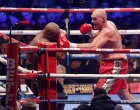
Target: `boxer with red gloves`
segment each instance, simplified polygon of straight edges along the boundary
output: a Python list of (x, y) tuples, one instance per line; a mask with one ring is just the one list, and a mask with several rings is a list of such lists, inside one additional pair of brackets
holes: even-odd
[[(68, 44), (64, 44), (63, 46), (62, 41), (64, 41), (64, 38), (66, 38), (66, 31), (65, 31), (61, 29), (60, 28), (58, 25), (52, 22), (50, 23), (48, 23), (42, 31), (38, 33), (30, 43), (30, 45), (36, 46), (43, 45), (48, 43), (55, 42), (58, 44), (58, 47), (66, 47), (70, 46)], [(64, 95), (67, 94), (63, 91), (63, 87), (58, 81), (57, 83), (57, 87), (58, 99), (67, 99), (67, 96)], [(66, 58), (65, 57), (65, 53), (63, 52), (57, 52), (56, 55), (57, 59), (61, 58), (60, 59)], [(64, 105), (66, 104), (60, 104), (58, 105), (59, 109), (60, 110), (64, 110)], [(60, 94), (61, 91), (61, 96)]]
[[(111, 21), (108, 21), (107, 19), (107, 15), (104, 9), (95, 9), (92, 14), (91, 16), (92, 22), (94, 26), (94, 29), (98, 30), (98, 32), (96, 36), (91, 43), (82, 43), (71, 45), (71, 43), (65, 38), (66, 39), (61, 39), (61, 43), (69, 45), (70, 47), (85, 48), (95, 48), (93, 49), (103, 48), (104, 50), (108, 49), (112, 50), (113, 49), (122, 49), (122, 39), (115, 24)], [(99, 71), (100, 74), (127, 74), (128, 66), (128, 61), (127, 56), (123, 53), (113, 53), (113, 51), (110, 53), (103, 52), (99, 54), (99, 61), (100, 66)], [(104, 88), (108, 94), (116, 94), (123, 100), (137, 100), (129, 93), (128, 89), (129, 90), (125, 79), (110, 79), (104, 78), (103, 80), (101, 77), (96, 85), (96, 88)], [(90, 25), (89, 24), (85, 24), (81, 26), (80, 31), (81, 33), (86, 34), (90, 33), (92, 35), (91, 29), (92, 29)], [(135, 110), (140, 110), (140, 104), (130, 104), (131, 107)]]
[[(60, 34), (59, 38), (58, 39), (58, 45), (61, 47), (66, 47), (77, 48), (77, 45), (79, 45), (75, 43), (71, 43), (66, 37), (66, 34)], [(87, 34), (92, 38), (96, 36), (97, 35), (93, 32), (92, 27), (92, 25), (90, 24), (84, 23), (86, 24), (83, 24), (80, 28), (80, 30), (81, 34), (85, 34), (83, 35)]]
[[(63, 38), (65, 37), (66, 39), (66, 31), (65, 31), (61, 29), (60, 28), (56, 23), (50, 22), (52, 23), (48, 23), (43, 30), (38, 33), (30, 43), (30, 45), (34, 46), (38, 46), (43, 45), (48, 43), (52, 43), (54, 42), (58, 43), (58, 46), (59, 48), (60, 46), (63, 47), (62, 44), (59, 44), (61, 42), (57, 42), (60, 40), (58, 40), (60, 37)], [(57, 58), (59, 59), (63, 59), (65, 58), (65, 54), (62, 52), (57, 52)]]
[(94, 38), (96, 35), (93, 31), (92, 25), (90, 24), (84, 23), (86, 24), (83, 24), (80, 28), (81, 35), (82, 33), (83, 35), (87, 34), (92, 38)]
[(57, 43), (59, 48), (60, 47), (70, 47), (68, 39), (66, 37), (66, 31), (61, 29), (60, 32), (60, 33)]
[(40, 44), (42, 44), (46, 43), (44, 44), (52, 42), (57, 42), (60, 32), (60, 30), (59, 26), (55, 23), (51, 22), (52, 23), (48, 23), (43, 30), (38, 33), (30, 43), (30, 45), (34, 46), (38, 46), (38, 44), (42, 43)]
[(66, 31), (61, 29), (60, 29), (58, 25), (52, 22), (50, 23), (48, 23), (42, 31), (38, 33), (30, 43), (30, 45), (37, 46), (41, 44), (46, 44), (52, 42), (57, 42), (59, 48), (60, 47), (70, 47), (70, 43), (66, 37)]
[(77, 44), (73, 43), (70, 42), (66, 37), (66, 32), (63, 30), (62, 29), (58, 39), (58, 46), (61, 47), (65, 47), (66, 48), (71, 47), (76, 48), (77, 46)]

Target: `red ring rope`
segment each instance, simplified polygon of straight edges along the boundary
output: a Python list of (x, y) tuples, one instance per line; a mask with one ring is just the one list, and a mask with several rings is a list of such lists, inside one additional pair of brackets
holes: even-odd
[[(6, 7), (2, 7), (1, 6), (0, 11), (9, 12), (53, 12), (58, 13), (56, 12), (60, 13), (64, 13), (66, 9), (62, 9), (50, 8), (18, 8)], [(102, 8), (107, 12), (140, 12), (140, 8)], [(70, 13), (85, 12), (90, 13), (88, 12), (92, 12), (96, 9), (94, 8), (85, 8), (83, 9), (68, 9)]]

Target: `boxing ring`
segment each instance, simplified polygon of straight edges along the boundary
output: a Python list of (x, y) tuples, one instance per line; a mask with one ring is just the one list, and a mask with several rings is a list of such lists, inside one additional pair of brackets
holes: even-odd
[[(7, 65), (7, 76), (0, 76), (0, 80), (6, 80), (6, 86), (7, 104), (7, 108), (15, 110), (16, 102), (18, 79), (33, 79), (37, 78), (39, 81), (39, 96), (41, 96), (41, 100), (40, 98), (35, 98), (31, 100), (33, 100), (39, 104), (39, 109), (44, 110), (46, 109), (43, 107), (47, 107), (50, 110), (57, 110), (57, 104), (62, 104), (62, 103), (66, 104), (65, 109), (66, 110), (70, 110), (75, 107), (77, 106), (77, 104), (83, 103), (89, 104), (91, 99), (91, 95), (70, 95), (68, 96), (68, 100), (63, 100), (57, 99), (56, 78), (91, 78), (95, 79), (100, 78), (107, 78), (114, 79), (127, 78), (125, 79), (134, 78), (140, 78), (139, 74), (114, 75), (102, 74), (104, 75), (96, 74), (85, 74), (87, 75), (81, 74), (56, 74), (57, 59), (56, 58), (56, 52), (69, 52), (67, 53), (73, 52), (77, 53), (78, 52), (84, 52), (89, 54), (76, 54), (68, 55), (69, 59), (97, 59), (99, 53), (126, 53), (127, 57), (130, 58), (140, 58), (140, 49), (104, 49), (82, 48), (57, 48), (56, 44), (54, 43), (47, 45), (40, 45), (39, 47), (35, 46), (30, 46), (24, 43), (18, 41), (14, 39), (12, 39), (12, 41), (17, 43), (8, 44), (7, 48), (8, 50), (6, 57), (7, 57), (7, 61), (1, 57), (0, 56), (0, 61), (6, 65)], [(92, 12), (96, 9), (58, 9), (36, 8), (14, 8), (2, 7), (1, 6), (0, 11), (11, 12), (53, 12), (64, 13), (65, 11), (69, 11), (69, 13), (74, 13), (83, 12), (87, 13)], [(19, 52), (20, 53), (37, 52), (41, 52), (40, 55), (38, 65), (38, 71), (32, 70), (28, 70), (19, 66), (18, 65)], [(110, 95), (115, 102), (119, 104), (140, 104), (140, 97), (139, 95), (135, 95), (133, 96), (137, 98), (137, 100), (121, 100), (115, 95)], [(140, 8), (106, 8), (108, 9), (103, 9), (107, 12), (140, 12)], [(40, 30), (35, 31), (33, 30), (15, 30), (10, 33), (13, 35), (36, 35)], [(140, 34), (140, 30), (119, 30), (120, 34), (124, 35), (131, 34)], [(9, 30), (0, 30), (0, 36), (4, 39), (9, 41), (11, 37), (7, 36), (10, 32)], [(71, 30), (69, 35), (80, 35), (80, 34), (79, 30)], [(131, 110), (130, 106), (123, 105), (124, 108), (127, 109)], [(21, 100), (20, 102), (22, 103), (27, 100)], [(72, 105), (72, 106), (68, 104), (76, 104), (76, 106)], [(68, 31), (68, 28), (65, 29)], [(91, 54), (91, 53), (95, 53), (96, 54)], [(68, 22), (66, 22), (67, 26)]]

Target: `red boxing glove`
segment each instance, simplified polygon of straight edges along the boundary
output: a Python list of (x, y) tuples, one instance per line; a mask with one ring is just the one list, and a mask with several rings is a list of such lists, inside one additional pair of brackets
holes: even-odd
[(80, 27), (80, 31), (82, 34), (86, 34), (92, 29), (92, 25), (90, 24), (84, 23), (86, 24), (84, 24)]
[(58, 47), (70, 47), (70, 43), (66, 37), (66, 32), (63, 30), (61, 30), (58, 40)]

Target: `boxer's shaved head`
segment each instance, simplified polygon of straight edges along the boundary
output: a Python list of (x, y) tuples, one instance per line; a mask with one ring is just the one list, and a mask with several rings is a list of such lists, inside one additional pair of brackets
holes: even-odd
[(43, 35), (49, 39), (47, 40), (50, 40), (52, 42), (56, 42), (58, 38), (60, 33), (60, 29), (58, 25), (56, 23), (50, 22), (52, 23), (48, 23), (45, 27), (44, 30), (44, 34), (46, 35)]
[(107, 19), (107, 15), (105, 11), (102, 9), (97, 9), (91, 14), (97, 17), (105, 17), (103, 18)]
[(91, 16), (92, 20), (92, 22), (94, 25), (94, 29), (100, 29), (104, 26), (102, 25), (105, 25), (107, 21), (107, 16), (106, 12), (102, 9), (97, 9), (95, 10), (94, 10)]

